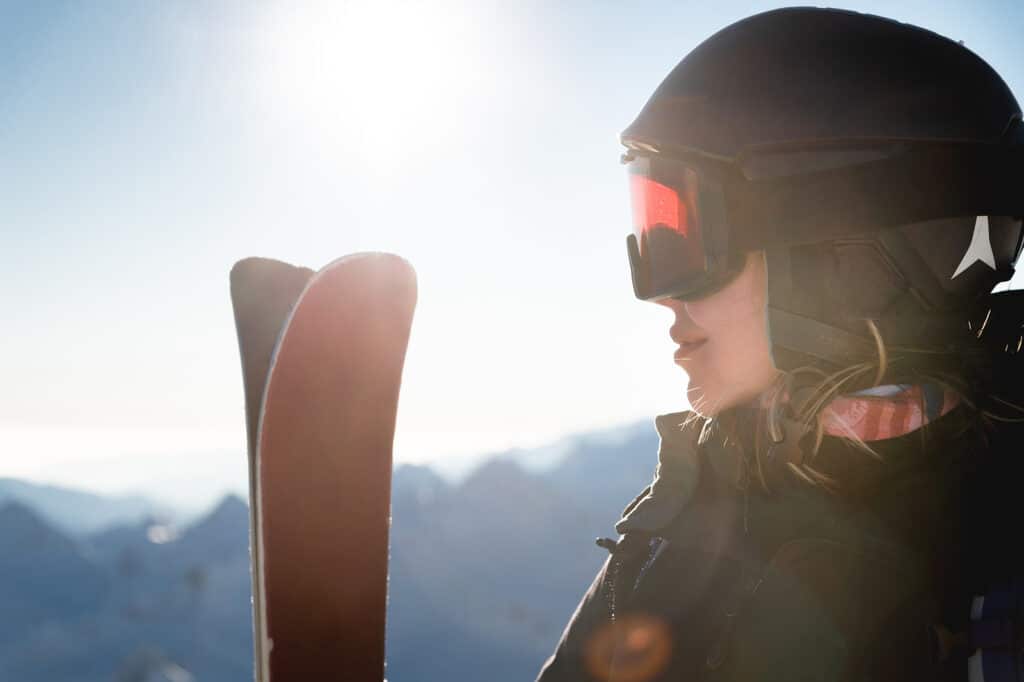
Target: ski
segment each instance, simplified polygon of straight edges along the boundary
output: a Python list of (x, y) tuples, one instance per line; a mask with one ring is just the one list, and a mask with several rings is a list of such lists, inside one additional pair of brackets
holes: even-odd
[(255, 560), (259, 553), (260, 541), (257, 498), (258, 492), (257, 446), (260, 410), (274, 349), (293, 306), (314, 273), (309, 269), (266, 258), (247, 258), (235, 264), (230, 273), (230, 289), (242, 366), (249, 466), (250, 548), (252, 564), (253, 639), (255, 660), (262, 661), (262, 640), (260, 626), (263, 620), (262, 590)]
[(400, 380), (416, 297), (415, 273), (403, 259), (387, 254), (359, 254), (337, 260), (316, 273), (274, 261), (251, 259), (238, 263), (232, 271), (232, 295), (242, 358), (249, 435), (256, 674), (257, 682), (294, 682), (311, 679), (342, 679), (364, 682), (383, 680), (391, 456)]

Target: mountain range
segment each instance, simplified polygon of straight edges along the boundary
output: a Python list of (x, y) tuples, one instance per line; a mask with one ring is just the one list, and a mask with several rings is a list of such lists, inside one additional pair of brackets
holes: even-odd
[[(560, 459), (539, 470), (537, 452), (517, 451), (490, 456), (462, 481), (450, 482), (425, 466), (399, 466), (393, 478), (387, 658), (390, 682), (516, 681), (533, 679), (607, 552), (593, 545), (595, 536), (611, 535), (621, 508), (649, 482), (656, 459), (657, 437), (652, 425), (642, 424), (609, 434), (580, 435), (566, 442)], [(8, 479), (0, 481), (0, 599), (5, 617), (0, 622), (0, 680), (59, 682), (251, 681), (252, 659), (247, 505), (242, 499), (230, 495), (199, 520), (179, 529), (159, 520), (145, 499), (111, 499), (58, 489), (39, 490)], [(63, 514), (78, 505), (90, 509), (76, 521)]]
[(61, 487), (41, 484), (9, 478), (0, 478), (0, 505), (8, 501), (16, 500), (33, 508), (49, 522), (64, 531), (74, 535), (98, 531), (111, 526), (132, 522), (140, 522), (148, 517), (170, 516), (173, 511), (140, 495), (107, 496)]

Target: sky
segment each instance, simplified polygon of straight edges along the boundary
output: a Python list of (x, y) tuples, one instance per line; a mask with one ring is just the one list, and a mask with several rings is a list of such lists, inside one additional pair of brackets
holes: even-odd
[[(178, 505), (198, 505), (245, 485), (244, 402), (227, 276), (233, 262), (254, 254), (317, 268), (348, 252), (390, 250), (410, 260), (418, 272), (419, 300), (406, 362), (395, 443), (396, 462), (425, 462), (450, 473), (462, 471), (483, 453), (549, 443), (566, 434), (634, 422), (685, 408), (684, 377), (673, 364), (669, 311), (633, 299), (624, 244), (629, 227), (628, 200), (617, 138), (671, 67), (700, 41), (735, 20), (785, 3), (724, 0), (717, 2), (490, 2), (486, 0), (307, 2), (266, 1), (0, 2), (0, 303), (4, 324), (0, 345), (0, 474), (110, 493), (139, 491)], [(973, 0), (890, 2), (840, 4), (917, 24), (962, 41), (996, 68), (1019, 97), (1024, 96), (1024, 3)]]

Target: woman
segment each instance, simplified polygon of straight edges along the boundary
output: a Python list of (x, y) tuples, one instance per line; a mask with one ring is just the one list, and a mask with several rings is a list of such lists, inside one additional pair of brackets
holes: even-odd
[(1020, 250), (1024, 209), (1024, 135), (1020, 108), (999, 75), (964, 46), (913, 26), (851, 12), (803, 8), (765, 12), (728, 27), (701, 44), (672, 71), (622, 137), (633, 197), (634, 231), (628, 242), (635, 294), (674, 310), (675, 361), (686, 371), (691, 412), (660, 416), (655, 422), (662, 439), (656, 476), (616, 524), (619, 540), (598, 540), (610, 553), (538, 680), (1020, 680), (1024, 563), (1015, 500), (1022, 470), (1019, 352), (1024, 351), (1024, 317), (1017, 293), (989, 294), (997, 283), (1008, 280)]

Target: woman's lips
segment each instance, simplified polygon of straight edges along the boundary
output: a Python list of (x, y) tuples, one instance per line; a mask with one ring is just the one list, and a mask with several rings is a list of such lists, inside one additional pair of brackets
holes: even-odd
[(680, 342), (678, 347), (673, 356), (677, 362), (688, 358), (698, 349), (706, 343), (707, 339), (706, 338), (697, 340)]

